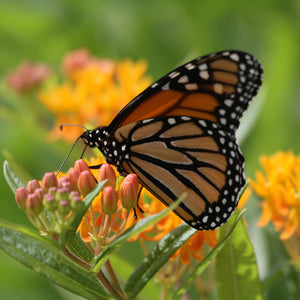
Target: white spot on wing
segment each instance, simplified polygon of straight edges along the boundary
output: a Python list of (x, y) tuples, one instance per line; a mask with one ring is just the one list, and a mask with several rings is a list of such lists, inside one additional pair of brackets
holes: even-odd
[(205, 63), (203, 63), (199, 65), (199, 69), (200, 71), (207, 70), (207, 64)]
[(161, 90), (166, 91), (164, 90), (169, 90), (170, 88), (169, 89), (170, 82), (167, 83), (161, 87)]
[(206, 71), (200, 71), (199, 74), (200, 77), (205, 80), (209, 79), (209, 73)]
[(174, 71), (168, 75), (171, 79), (175, 78), (176, 77), (181, 73), (177, 71)]
[(237, 53), (234, 53), (230, 55), (230, 58), (235, 61), (239, 61), (239, 57)]
[(198, 85), (195, 83), (187, 83), (189, 84), (185, 84), (185, 88), (188, 90), (197, 90), (198, 89)]
[(185, 76), (181, 76), (178, 80), (178, 83), (186, 83), (190, 80), (188, 80), (188, 76), (184, 75)]
[(172, 125), (176, 123), (176, 120), (173, 118), (168, 118), (168, 122), (171, 126)]
[(195, 65), (191, 63), (189, 63), (185, 65), (185, 68), (189, 70), (191, 70), (195, 68)]
[(213, 88), (215, 92), (215, 93), (220, 94), (224, 93), (223, 92), (223, 85), (218, 83), (215, 83), (213, 87)]

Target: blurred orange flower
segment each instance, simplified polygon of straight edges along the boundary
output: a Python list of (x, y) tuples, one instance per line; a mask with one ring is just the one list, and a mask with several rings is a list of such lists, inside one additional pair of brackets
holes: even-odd
[(251, 182), (251, 186), (256, 193), (264, 200), (261, 202), (262, 214), (257, 226), (263, 227), (271, 221), (274, 225), (275, 229), (280, 232), (280, 238), (283, 240), (289, 239), (294, 233), (300, 236), (300, 166), (300, 156), (295, 156), (291, 151), (287, 152), (280, 151), (271, 156), (262, 155), (260, 162), (265, 172), (259, 171), (256, 172), (256, 180)]
[(101, 59), (91, 56), (88, 51), (83, 49), (67, 54), (62, 63), (65, 76), (62, 83), (40, 93), (39, 99), (56, 117), (54, 128), (51, 135), (54, 139), (63, 136), (67, 141), (72, 141), (81, 134), (80, 128), (71, 127), (66, 130), (67, 134), (59, 132), (59, 125), (65, 123), (86, 125), (90, 127), (96, 127), (100, 125), (108, 125), (115, 115), (131, 100), (146, 88), (151, 82), (151, 77), (144, 75), (147, 68), (146, 62), (141, 60), (135, 63), (128, 59), (118, 62), (107, 59)]
[[(209, 247), (213, 248), (216, 246), (218, 241), (217, 236), (218, 229), (212, 231), (199, 231), (192, 236), (172, 257), (171, 260), (179, 256), (180, 260), (183, 264), (189, 264), (191, 259), (194, 258), (198, 260), (202, 260), (204, 256), (204, 249), (203, 247), (206, 243)], [(158, 222), (145, 230), (138, 236), (141, 238), (150, 241), (157, 241), (162, 239), (165, 235), (169, 233), (177, 227), (183, 222), (175, 213), (171, 212), (168, 215)], [(144, 189), (142, 193), (143, 198), (151, 199), (146, 211), (147, 215), (155, 214), (161, 211), (166, 208), (163, 204), (159, 201), (150, 193)], [(239, 206), (240, 209), (245, 206), (249, 198), (251, 193), (249, 189), (246, 189), (240, 199)]]

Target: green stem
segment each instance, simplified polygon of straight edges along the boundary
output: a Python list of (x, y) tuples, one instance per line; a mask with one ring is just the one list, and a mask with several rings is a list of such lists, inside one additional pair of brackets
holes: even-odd
[(94, 234), (92, 235), (96, 237), (97, 236), (97, 232), (96, 219), (95, 213), (93, 208), (91, 204), (91, 206), (89, 208), (90, 215), (92, 224), (92, 232), (90, 233)]
[(116, 286), (121, 294), (125, 297), (126, 297), (126, 296), (123, 291), (121, 287), (114, 271), (111, 264), (109, 259), (107, 259), (106, 263), (105, 261), (105, 266), (108, 273), (113, 282)]
[(128, 210), (127, 209), (126, 214), (120, 225), (118, 229), (113, 236), (112, 236), (108, 239), (107, 240), (107, 244), (108, 244), (114, 240), (125, 228), (128, 218), (130, 211)]
[(101, 270), (99, 272), (95, 274), (96, 277), (99, 281), (106, 289), (114, 298), (114, 299), (118, 300), (122, 300), (127, 299), (127, 297), (119, 293), (112, 285)]
[(163, 282), (162, 287), (161, 293), (160, 300), (167, 300), (168, 298), (169, 293), (169, 289), (165, 283), (164, 284)]
[(86, 262), (87, 261), (82, 260), (78, 257), (73, 254), (73, 253), (68, 250), (70, 249), (64, 249), (63, 251), (66, 256), (78, 265), (87, 270), (90, 270), (91, 266), (91, 265)]
[(44, 214), (43, 213), (39, 215), (39, 217), (43, 225), (43, 226), (47, 232), (51, 232), (49, 231), (52, 230), (51, 225)]

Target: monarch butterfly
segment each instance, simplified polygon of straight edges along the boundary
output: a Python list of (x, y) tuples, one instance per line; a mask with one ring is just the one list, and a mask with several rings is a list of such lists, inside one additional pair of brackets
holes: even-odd
[(167, 206), (169, 205), (185, 192), (187, 196), (175, 210), (176, 214), (191, 226), (199, 230), (214, 230), (228, 220), (237, 205), (240, 191), (245, 184), (244, 169), (244, 159), (235, 139), (235, 132), (238, 127), (240, 118), (251, 100), (256, 94), (262, 82), (262, 66), (252, 55), (239, 51), (224, 51), (197, 58), (175, 69), (154, 83), (125, 106), (107, 127), (100, 127), (84, 132), (81, 136), (87, 146), (96, 147), (104, 154), (107, 162), (116, 166), (121, 175), (125, 175), (132, 172), (138, 175), (140, 184), (148, 190)]

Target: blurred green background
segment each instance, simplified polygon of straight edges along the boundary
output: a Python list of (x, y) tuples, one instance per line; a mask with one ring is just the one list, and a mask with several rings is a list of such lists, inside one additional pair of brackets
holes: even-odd
[[(212, 52), (228, 49), (237, 49), (250, 52), (262, 62), (265, 71), (262, 95), (256, 99), (263, 105), (255, 105), (257, 117), (255, 124), (241, 146), (246, 159), (246, 176), (253, 176), (259, 167), (258, 159), (261, 154), (271, 154), (278, 150), (292, 150), (299, 154), (300, 144), (299, 132), (300, 128), (300, 0), (262, 0), (244, 1), (230, 0), (226, 1), (218, 0), (205, 1), (201, 0), (180, 1), (176, 0), (129, 1), (115, 0), (108, 1), (60, 0), (43, 1), (33, 0), (0, 0), (0, 75), (2, 79), (0, 94), (0, 139), (1, 143), (0, 162), (4, 160), (3, 150), (9, 151), (20, 165), (36, 178), (40, 178), (47, 171), (57, 169), (69, 147), (60, 141), (53, 145), (48, 142), (44, 133), (31, 122), (31, 114), (22, 109), (22, 123), (6, 111), (15, 108), (13, 103), (9, 104), (9, 97), (16, 99), (16, 95), (8, 94), (3, 82), (5, 74), (24, 60), (40, 61), (48, 63), (57, 69), (63, 56), (69, 51), (85, 47), (95, 56), (115, 59), (130, 58), (134, 60), (145, 59), (149, 64), (148, 74), (156, 79), (186, 60)], [(259, 230), (256, 225), (260, 212), (257, 199), (252, 197), (246, 214), (249, 225), (248, 230), (256, 252), (262, 281), (281, 270), (284, 275), (270, 285), (265, 281), (265, 299), (299, 299), (300, 296), (295, 294), (298, 276), (292, 268), (288, 266), (289, 260), (272, 226)], [(74, 295), (66, 294), (49, 283), (33, 271), (25, 268), (1, 251), (0, 256), (0, 299), (76, 299)], [(24, 224), (28, 223), (24, 215), (16, 206), (13, 195), (6, 183), (4, 177), (0, 173), (1, 204), (0, 218)], [(19, 126), (25, 122), (28, 126)]]

